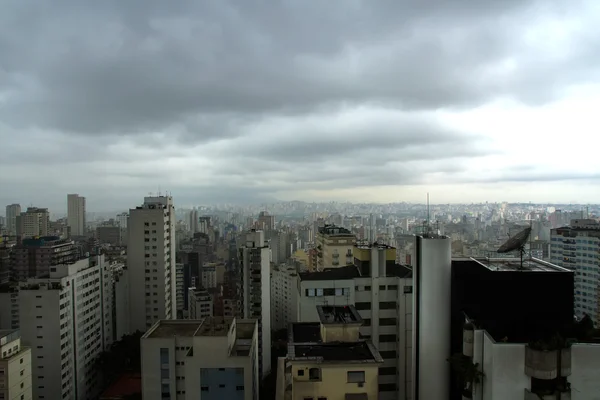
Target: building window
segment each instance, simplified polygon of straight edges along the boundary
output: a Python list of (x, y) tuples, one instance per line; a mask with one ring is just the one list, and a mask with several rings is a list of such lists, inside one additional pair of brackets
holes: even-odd
[(396, 367), (380, 367), (379, 370), (379, 375), (396, 375)]
[(320, 368), (310, 368), (309, 371), (309, 380), (314, 381), (321, 380)]
[(206, 392), (210, 391), (209, 390), (209, 387), (207, 386), (201, 386), (201, 391)]
[(297, 371), (297, 375), (300, 376), (304, 376), (304, 370), (300, 369)]
[(236, 386), (236, 391), (242, 391), (244, 390), (244, 386)]
[(396, 302), (392, 302), (394, 301), (390, 302), (381, 302), (379, 303), (379, 307), (381, 310), (385, 310), (396, 309)]
[(350, 383), (364, 383), (365, 381), (365, 372), (363, 371), (348, 371), (347, 374), (347, 382)]
[(315, 297), (315, 289), (306, 289), (306, 296), (311, 297)]
[(371, 308), (371, 303), (369, 302), (356, 302), (355, 305), (356, 310), (370, 310)]
[(384, 285), (380, 285), (379, 288), (381, 290), (386, 290), (386, 286)]
[(413, 293), (413, 287), (411, 286), (404, 286), (404, 292), (405, 294), (409, 294)]
[(379, 390), (380, 392), (389, 391), (397, 391), (397, 388), (395, 383), (388, 383), (384, 384), (379, 384)]
[(379, 338), (380, 342), (395, 342), (396, 340), (396, 335), (394, 334), (390, 334), (386, 335), (380, 335)]
[(371, 286), (365, 286), (364, 289), (366, 291), (371, 291)]
[(388, 290), (398, 290), (398, 285), (388, 285)]
[(380, 318), (380, 325), (383, 326), (395, 326), (397, 323), (397, 319), (395, 318)]

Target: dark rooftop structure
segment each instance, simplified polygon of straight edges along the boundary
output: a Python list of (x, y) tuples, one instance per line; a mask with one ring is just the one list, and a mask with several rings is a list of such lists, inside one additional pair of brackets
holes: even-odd
[(362, 319), (353, 305), (337, 306), (325, 306), (319, 305), (316, 309), (322, 324), (355, 324), (362, 325), (363, 321)]
[(386, 276), (394, 276), (400, 278), (411, 278), (412, 276), (412, 268), (406, 265), (396, 264), (392, 264), (394, 265), (386, 265)]
[(452, 259), (452, 293), (451, 300), (453, 351), (457, 351), (462, 344), (462, 328), (466, 314), (479, 326), (483, 326), (496, 341), (506, 339), (511, 342), (528, 342), (539, 338), (544, 335), (558, 333), (565, 336), (572, 325), (574, 316), (574, 273), (564, 268), (534, 258), (525, 260), (521, 269), (519, 259), (500, 259), (480, 260), (472, 259)]
[(318, 233), (325, 235), (340, 236), (348, 236), (355, 237), (355, 235), (349, 230), (343, 227), (341, 227), (331, 224), (326, 224), (323, 226), (318, 228)]
[(300, 280), (308, 281), (311, 280), (317, 281), (328, 280), (348, 280), (356, 278), (361, 276), (359, 271), (357, 267), (352, 265), (335, 268), (326, 268), (322, 271), (299, 273)]
[(369, 341), (361, 340), (354, 342), (330, 342), (324, 343), (321, 339), (321, 323), (293, 323), (289, 333), (288, 354), (288, 360), (297, 361), (328, 362), (361, 363), (382, 363), (383, 359), (375, 347)]

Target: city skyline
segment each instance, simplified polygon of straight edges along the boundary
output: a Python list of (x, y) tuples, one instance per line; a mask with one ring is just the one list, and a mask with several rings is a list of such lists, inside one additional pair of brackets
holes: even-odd
[(156, 1), (104, 2), (85, 7), (72, 0), (51, 4), (16, 2), (4, 4), (0, 19), (0, 50), (5, 56), (0, 66), (0, 135), (3, 151), (0, 181), (0, 203), (24, 203), (52, 209), (65, 208), (64, 193), (80, 193), (89, 199), (89, 210), (135, 207), (143, 196), (159, 187), (173, 193), (176, 204), (230, 202), (260, 203), (280, 200), (378, 202), (422, 202), (427, 191), (437, 203), (465, 203), (489, 201), (568, 203), (594, 203), (600, 201), (600, 162), (595, 155), (594, 111), (600, 97), (594, 27), (600, 12), (600, 4), (591, 1), (561, 2), (556, 1), (500, 2), (429, 2), (426, 6), (358, 1), (345, 6), (313, 1), (252, 5), (231, 1), (173, 4)]

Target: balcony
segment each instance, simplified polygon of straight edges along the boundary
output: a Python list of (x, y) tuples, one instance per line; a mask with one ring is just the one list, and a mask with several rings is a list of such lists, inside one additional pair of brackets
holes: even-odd
[(564, 348), (560, 350), (540, 350), (532, 348), (528, 345), (525, 352), (525, 374), (533, 378), (548, 380), (554, 379), (558, 377), (558, 373), (559, 355), (560, 357), (561, 368), (560, 375), (561, 377), (565, 377), (571, 375), (571, 348)]

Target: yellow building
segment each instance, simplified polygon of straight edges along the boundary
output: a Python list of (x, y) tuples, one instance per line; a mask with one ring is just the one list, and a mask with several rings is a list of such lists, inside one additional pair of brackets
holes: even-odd
[[(354, 258), (354, 263), (358, 268), (362, 275), (367, 276), (387, 276), (386, 270), (394, 267), (396, 263), (397, 249), (391, 246), (375, 242), (371, 244), (359, 244), (355, 245), (353, 250)], [(376, 268), (378, 271), (372, 271), (372, 268)]]
[(319, 269), (343, 266), (354, 263), (353, 249), (356, 242), (356, 236), (347, 229), (333, 225), (326, 225), (319, 228), (316, 237), (317, 261), (317, 268)]
[(371, 342), (360, 338), (358, 329), (364, 322), (353, 306), (317, 306), (320, 322), (314, 323), (292, 323), (289, 335), (288, 354), (285, 361), (279, 361), (277, 400), (344, 400), (348, 399), (365, 400), (378, 398), (378, 371), (383, 362), (381, 355)]

